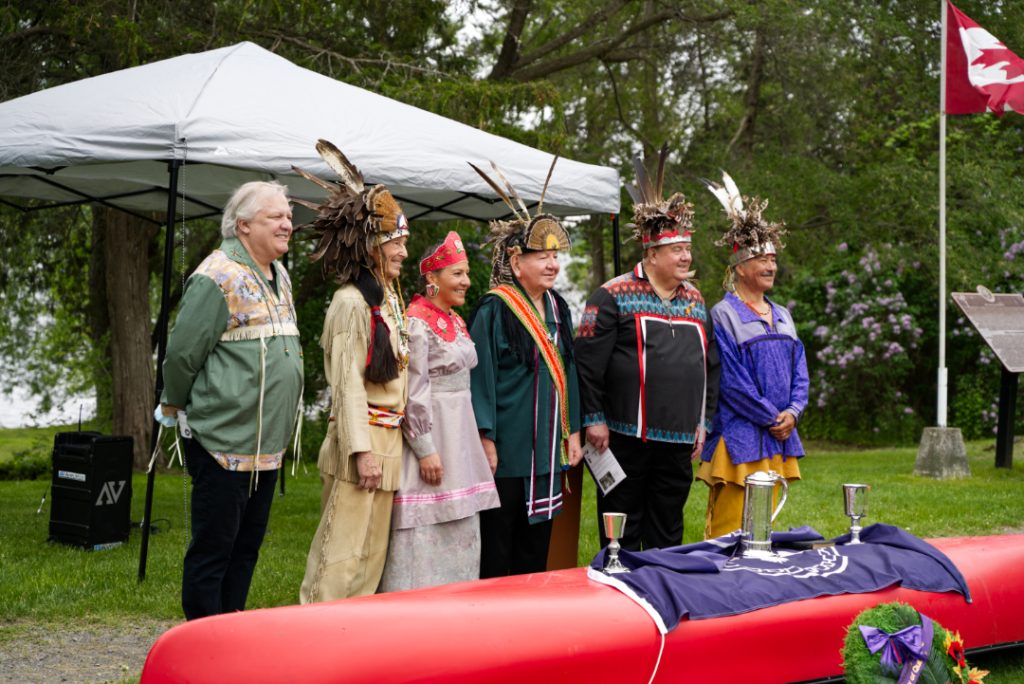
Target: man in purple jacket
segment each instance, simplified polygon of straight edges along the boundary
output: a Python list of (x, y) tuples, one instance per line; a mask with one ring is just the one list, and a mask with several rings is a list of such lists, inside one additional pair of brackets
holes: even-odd
[(809, 381), (804, 349), (789, 311), (764, 295), (774, 286), (782, 223), (768, 223), (761, 215), (766, 202), (747, 197), (747, 209), (732, 179), (724, 174), (724, 185), (708, 184), (711, 190), (722, 203), (733, 225), (716, 244), (728, 246), (732, 251), (725, 281), (726, 297), (711, 310), (721, 363), (719, 408), (696, 476), (710, 486), (704, 538), (721, 536), (741, 527), (745, 476), (757, 471), (775, 471), (791, 481), (801, 478), (797, 460), (805, 454), (795, 427), (807, 404)]

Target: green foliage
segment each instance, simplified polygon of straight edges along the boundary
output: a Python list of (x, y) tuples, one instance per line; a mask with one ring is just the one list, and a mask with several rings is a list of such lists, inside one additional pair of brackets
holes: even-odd
[(70, 208), (37, 214), (22, 214), (7, 208), (0, 208), (0, 304), (6, 314), (0, 318), (0, 358), (7, 361), (5, 374), (9, 380), (26, 388), (40, 401), (40, 411), (45, 413), (71, 396), (90, 390), (99, 383), (101, 392), (109, 386), (109, 375), (96, 353), (100, 345), (94, 346), (90, 336), (89, 320), (93, 306), (88, 289), (91, 246), (88, 211), (81, 208)]
[(0, 480), (33, 480), (49, 476), (50, 470), (50, 459), (30, 450), (20, 450), (14, 452), (11, 459), (0, 461)]

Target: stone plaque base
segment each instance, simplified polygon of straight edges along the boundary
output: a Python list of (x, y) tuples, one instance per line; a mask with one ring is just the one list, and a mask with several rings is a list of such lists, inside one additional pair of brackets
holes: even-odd
[(914, 475), (939, 479), (969, 478), (971, 474), (962, 434), (959, 428), (945, 427), (926, 427), (923, 432), (915, 464)]

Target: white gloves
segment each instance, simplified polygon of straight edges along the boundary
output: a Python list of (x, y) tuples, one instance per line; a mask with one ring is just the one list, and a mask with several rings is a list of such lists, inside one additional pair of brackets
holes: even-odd
[(154, 419), (163, 426), (169, 428), (173, 428), (177, 422), (177, 418), (173, 416), (164, 415), (162, 409), (162, 405), (157, 405), (154, 411)]

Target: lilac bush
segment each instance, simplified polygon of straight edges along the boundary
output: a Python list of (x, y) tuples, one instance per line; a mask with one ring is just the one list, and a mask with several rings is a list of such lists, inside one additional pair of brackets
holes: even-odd
[(924, 331), (914, 306), (909, 303), (905, 293), (918, 276), (902, 250), (888, 243), (877, 245), (837, 245), (830, 272), (815, 282), (818, 292), (817, 305), (803, 309), (817, 309), (815, 319), (801, 323), (812, 381), (811, 401), (816, 410), (811, 417), (810, 431), (817, 437), (856, 442), (901, 441), (912, 439), (921, 422), (918, 409), (920, 398), (911, 388)]

